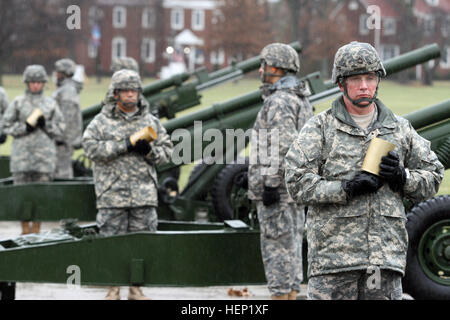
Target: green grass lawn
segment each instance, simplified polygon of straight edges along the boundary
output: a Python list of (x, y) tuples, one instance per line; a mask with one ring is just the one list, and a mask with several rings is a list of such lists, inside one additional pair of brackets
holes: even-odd
[[(450, 85), (450, 81), (435, 81), (433, 86), (424, 86), (417, 82), (413, 82), (407, 85), (400, 84), (390, 81), (382, 81), (379, 90), (379, 98), (395, 113), (399, 115), (404, 115), (414, 111), (440, 102), (449, 99)], [(202, 98), (202, 103), (200, 105), (179, 113), (178, 116), (204, 108), (256, 90), (260, 85), (258, 78), (252, 78), (246, 77), (237, 81), (228, 82), (201, 92)], [(104, 98), (111, 79), (105, 76), (98, 84), (96, 77), (86, 79), (84, 88), (80, 95), (81, 105), (83, 109), (99, 103)], [(3, 77), (3, 84), (11, 102), (15, 96), (23, 94), (24, 90), (24, 85), (22, 82), (22, 77), (18, 75), (7, 75)], [(450, 170), (447, 170), (438, 194), (450, 194)], [(183, 166), (180, 181), (180, 188), (186, 184), (188, 176), (193, 167), (193, 164)], [(9, 155), (10, 144), (12, 139), (9, 136), (7, 142), (0, 146), (0, 155)], [(331, 99), (316, 106), (316, 113), (320, 112), (328, 108), (331, 103)], [(46, 86), (45, 94), (50, 96), (55, 88), (54, 83), (50, 82)], [(156, 80), (146, 77), (143, 81), (144, 85)], [(82, 149), (75, 153), (74, 158), (82, 153)]]

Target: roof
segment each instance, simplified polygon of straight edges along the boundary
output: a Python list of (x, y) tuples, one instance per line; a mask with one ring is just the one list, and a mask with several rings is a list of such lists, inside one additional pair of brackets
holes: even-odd
[(174, 40), (175, 44), (180, 45), (197, 45), (201, 46), (204, 43), (202, 39), (198, 37), (189, 29), (185, 29), (176, 36)]

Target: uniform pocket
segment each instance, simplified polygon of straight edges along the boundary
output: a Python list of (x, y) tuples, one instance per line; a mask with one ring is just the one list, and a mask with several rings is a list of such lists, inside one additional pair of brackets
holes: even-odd
[(277, 239), (286, 234), (293, 228), (293, 221), (291, 212), (285, 208), (278, 205), (264, 206), (261, 202), (258, 206), (258, 217), (260, 222), (260, 226), (261, 234), (266, 238), (273, 239)]

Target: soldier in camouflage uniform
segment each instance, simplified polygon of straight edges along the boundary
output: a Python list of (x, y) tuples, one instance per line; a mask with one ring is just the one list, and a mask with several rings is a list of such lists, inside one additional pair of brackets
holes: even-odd
[[(52, 180), (56, 165), (56, 152), (55, 141), (62, 139), (62, 135), (65, 128), (64, 118), (55, 100), (43, 95), (43, 88), (48, 79), (47, 74), (43, 66), (39, 65), (30, 65), (25, 70), (23, 76), (23, 81), (27, 87), (25, 95), (20, 96), (14, 99), (8, 107), (3, 117), (4, 127), (4, 132), (14, 137), (11, 148), (10, 169), (15, 184), (23, 184), (37, 182), (48, 182)], [(30, 226), (28, 221), (22, 221), (22, 234), (33, 233), (38, 233), (40, 229), (40, 222), (35, 222)], [(37, 108), (44, 114), (39, 117), (36, 125), (30, 124), (28, 118)]]
[[(283, 160), (291, 144), (306, 121), (313, 116), (313, 110), (306, 97), (308, 91), (303, 82), (299, 82), (295, 75), (300, 69), (300, 64), (297, 52), (287, 44), (273, 43), (264, 47), (261, 53), (262, 64), (259, 70), (263, 84), (262, 89), (264, 104), (257, 116), (252, 133), (252, 144), (248, 177), (249, 198), (256, 202), (257, 212), (261, 233), (261, 250), (268, 287), (273, 299), (285, 299), (295, 300), (300, 289), (300, 285), (303, 279), (302, 270), (302, 245), (304, 222), (304, 206), (297, 205), (288, 195), (284, 183), (284, 169)], [(277, 144), (279, 149), (272, 154), (272, 144)], [(274, 166), (278, 169), (271, 172), (266, 169), (270, 166)], [(267, 138), (276, 136), (280, 138), (278, 142)]]
[[(1, 120), (8, 106), (9, 102), (8, 97), (5, 91), (1, 86), (0, 88), (0, 120)], [(7, 137), (7, 136), (3, 131), (2, 125), (3, 127), (3, 125), (1, 121), (0, 122), (0, 144), (2, 144), (6, 141)]]
[(70, 59), (61, 59), (55, 62), (55, 68), (57, 80), (57, 88), (52, 97), (57, 101), (66, 123), (66, 127), (63, 139), (56, 141), (57, 149), (57, 165), (55, 174), (55, 178), (59, 178), (68, 179), (73, 178), (72, 158), (74, 149), (81, 147), (81, 141), (83, 129), (82, 116), (80, 106), (77, 84), (72, 78), (75, 71), (75, 62)]
[[(125, 69), (115, 72), (112, 78), (112, 85), (114, 96), (107, 100), (100, 113), (93, 119), (84, 132), (82, 142), (86, 155), (93, 163), (93, 170), (98, 212), (97, 217), (97, 223), (101, 235), (114, 235), (137, 231), (157, 231), (157, 175), (155, 166), (169, 162), (173, 147), (169, 136), (158, 119), (149, 113), (148, 107), (139, 103), (142, 87), (139, 75), (134, 71)], [(145, 140), (138, 140), (134, 147), (130, 141), (130, 135), (147, 126), (151, 126), (157, 134), (157, 139), (149, 143)], [(139, 287), (131, 287), (129, 299), (141, 299), (145, 298)], [(112, 287), (108, 293), (107, 299), (120, 299), (119, 287)]]
[[(285, 161), (286, 186), (291, 197), (299, 203), (308, 206), (307, 224), (308, 256), (308, 299), (402, 299), (401, 278), (405, 270), (408, 238), (405, 226), (406, 216), (403, 202), (405, 198), (415, 202), (423, 201), (436, 193), (443, 178), (444, 168), (430, 148), (430, 143), (416, 133), (409, 122), (403, 118), (395, 115), (376, 97), (380, 78), (387, 74), (375, 49), (368, 43), (351, 42), (338, 50), (335, 56), (332, 79), (344, 94), (333, 102), (332, 107), (309, 120), (290, 148)], [(382, 158), (379, 177), (360, 170), (370, 142), (375, 136), (395, 144), (395, 149)]]
[[(118, 58), (113, 58), (111, 65), (111, 71), (114, 72), (124, 69), (133, 70), (139, 74), (139, 68), (138, 64), (134, 58), (130, 57), (122, 57)], [(143, 105), (148, 106), (149, 110), (154, 116), (159, 118), (159, 112), (157, 106), (153, 105), (150, 105), (146, 98), (142, 94), (140, 97), (140, 103)], [(110, 100), (113, 95), (113, 90), (111, 86), (109, 87), (106, 99)]]

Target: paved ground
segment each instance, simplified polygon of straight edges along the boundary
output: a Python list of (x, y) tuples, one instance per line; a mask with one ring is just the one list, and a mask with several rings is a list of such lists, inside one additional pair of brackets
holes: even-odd
[[(143, 287), (144, 294), (155, 300), (226, 300), (230, 299), (235, 300), (267, 300), (271, 298), (266, 286), (246, 286), (225, 286), (203, 287)], [(77, 289), (69, 287), (64, 284), (21, 283), (16, 283), (16, 300), (98, 300), (103, 299), (108, 289), (103, 287), (83, 286)], [(20, 222), (0, 222), (0, 239), (10, 238), (14, 238), (20, 235)], [(231, 289), (243, 291), (246, 287), (250, 296), (230, 296), (227, 292)], [(41, 233), (59, 227), (59, 223), (42, 223)], [(128, 291), (128, 287), (121, 287), (121, 294), (122, 300), (127, 299)], [(304, 300), (306, 291), (306, 286), (304, 286), (299, 298)]]

